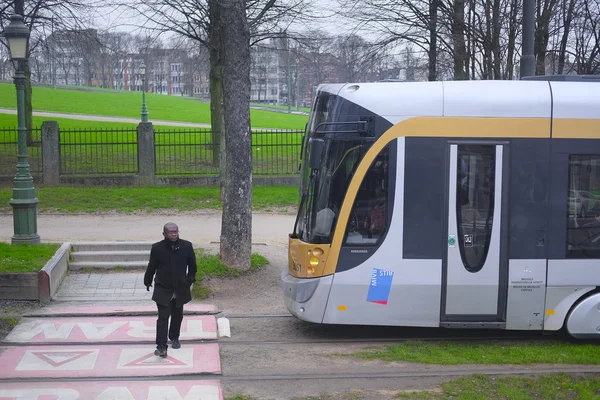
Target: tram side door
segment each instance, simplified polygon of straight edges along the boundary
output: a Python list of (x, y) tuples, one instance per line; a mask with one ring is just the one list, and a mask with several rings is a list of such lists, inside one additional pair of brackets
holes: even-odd
[(507, 143), (471, 141), (448, 143), (448, 187), (446, 191), (447, 207), (447, 252), (443, 261), (442, 326), (463, 326), (498, 327), (505, 318), (508, 264), (506, 228), (507, 216), (509, 147)]

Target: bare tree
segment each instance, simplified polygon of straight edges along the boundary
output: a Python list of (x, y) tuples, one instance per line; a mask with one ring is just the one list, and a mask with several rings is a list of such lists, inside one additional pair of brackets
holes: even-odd
[(566, 57), (566, 52), (569, 38), (571, 31), (575, 8), (576, 0), (561, 0), (560, 15), (563, 25), (562, 29), (562, 33), (560, 43), (558, 64), (557, 71), (558, 74), (562, 74), (564, 70), (564, 66)]
[(269, 67), (271, 64), (270, 60), (271, 54), (277, 49), (271, 45), (267, 45), (263, 42), (254, 46), (251, 53), (251, 58), (252, 72), (251, 78), (252, 90), (257, 92), (258, 101), (267, 100), (269, 81)]
[[(225, 33), (226, 28), (238, 29), (237, 25), (225, 26), (223, 21), (238, 21), (238, 8), (241, 4), (245, 17), (243, 28), (255, 34), (257, 40), (266, 37), (268, 31), (267, 26), (292, 18), (295, 13), (295, 5), (309, 2), (306, 0), (288, 0), (277, 2), (273, 0), (259, 0), (228, 2), (200, 0), (145, 0), (132, 4), (120, 4), (128, 7), (147, 20), (147, 26), (158, 32), (173, 32), (199, 42), (209, 49), (210, 67), (211, 125), (213, 135), (213, 163), (220, 165), (221, 175), (222, 196), (224, 201), (224, 213), (229, 210), (225, 178), (228, 174), (246, 176), (248, 169), (236, 170), (237, 160), (232, 160), (230, 165), (225, 169), (230, 158), (224, 159), (225, 150), (232, 148), (226, 142), (223, 146), (223, 139), (227, 140), (230, 134), (226, 130), (224, 115), (225, 97), (235, 95), (225, 91), (223, 86), (224, 68), (222, 56), (229, 51), (225, 46), (225, 35), (233, 35), (232, 31)], [(229, 242), (251, 240), (250, 231), (243, 230), (248, 237), (230, 236), (235, 230), (223, 225), (224, 239)], [(231, 260), (236, 265), (240, 265), (231, 255), (222, 250), (222, 258)], [(279, 17), (273, 14), (276, 6), (279, 11)], [(284, 16), (280, 15), (283, 9), (288, 11)], [(222, 17), (221, 12), (231, 12), (227, 15)], [(244, 213), (250, 213), (252, 209), (248, 208)], [(230, 88), (235, 92), (240, 89)], [(250, 38), (246, 45), (250, 46)]]
[(468, 79), (468, 56), (465, 41), (465, 0), (454, 0), (453, 7), (452, 34), (454, 49), (454, 80), (463, 80)]
[(243, 269), (249, 269), (251, 265), (252, 191), (252, 159), (249, 103), (250, 95), (250, 57), (249, 46), (250, 36), (245, 7), (245, 0), (210, 0), (218, 10), (219, 21), (222, 28), (223, 52), (221, 53), (223, 70), (223, 85), (224, 95), (223, 100), (226, 138), (225, 143), (228, 160), (224, 182), (224, 203), (220, 247), (221, 260), (228, 266)]
[(428, 80), (437, 80), (437, 60), (439, 49), (438, 42), (442, 41), (443, 46), (449, 47), (450, 42), (439, 33), (440, 27), (439, 17), (441, 12), (448, 13), (448, 7), (442, 3), (442, 0), (399, 0), (395, 1), (383, 0), (338, 0), (343, 15), (355, 23), (356, 29), (378, 36), (377, 41), (379, 48), (392, 47), (404, 47), (409, 43), (426, 53), (428, 58)]
[[(24, 16), (25, 24), (29, 27), (31, 32), (30, 45), (30, 52), (35, 52), (36, 47), (42, 43), (43, 39), (44, 28), (51, 24), (61, 27), (77, 27), (81, 26), (87, 22), (86, 13), (85, 12), (89, 7), (84, 0), (32, 0), (25, 3), (24, 0), (0, 0), (0, 36), (4, 33), (5, 28), (9, 22), (10, 15), (16, 13)], [(25, 95), (25, 122), (27, 130), (27, 142), (29, 146), (32, 142), (32, 134), (31, 73), (29, 62), (23, 62), (23, 68), (26, 76)], [(6, 42), (2, 42), (6, 46)]]
[(188, 56), (185, 61), (184, 68), (185, 72), (182, 77), (183, 81), (183, 85), (185, 92), (191, 96), (201, 95), (201, 92), (195, 93), (196, 89), (202, 90), (202, 77), (207, 75), (209, 71), (208, 49), (200, 43), (188, 39), (184, 39), (181, 44), (186, 50)]
[(550, 34), (549, 30), (552, 20), (555, 15), (555, 11), (557, 0), (536, 0), (536, 23), (534, 45), (534, 54), (536, 58), (536, 75), (545, 75), (546, 61), (546, 55)]
[(112, 69), (108, 72), (108, 79), (115, 81), (108, 84), (108, 87), (114, 87), (120, 92), (124, 86), (124, 77), (127, 64), (127, 58), (132, 52), (133, 41), (134, 39), (131, 34), (124, 32), (105, 32), (101, 34), (101, 41), (107, 55), (107, 67)]
[(600, 0), (588, 0), (583, 5), (574, 30), (574, 47), (576, 71), (580, 74), (600, 74)]

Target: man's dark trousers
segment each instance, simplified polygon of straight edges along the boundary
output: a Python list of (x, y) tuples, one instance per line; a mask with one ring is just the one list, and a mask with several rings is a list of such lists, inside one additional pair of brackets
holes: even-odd
[[(167, 332), (168, 334), (168, 339), (173, 340), (179, 340), (181, 324), (183, 319), (183, 304), (177, 309), (176, 299), (172, 299), (169, 306), (157, 304), (158, 310), (158, 316), (156, 334), (156, 341), (157, 347), (167, 348)], [(171, 317), (171, 322), (169, 328), (169, 317)]]

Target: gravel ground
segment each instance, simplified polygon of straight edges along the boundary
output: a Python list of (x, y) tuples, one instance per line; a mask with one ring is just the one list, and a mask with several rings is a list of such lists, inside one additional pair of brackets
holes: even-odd
[[(258, 253), (269, 259), (269, 265), (257, 272), (240, 278), (209, 278), (205, 279), (205, 285), (211, 289), (211, 295), (203, 302), (215, 305), (224, 315), (241, 314), (274, 314), (289, 313), (284, 305), (280, 281), (282, 270), (287, 267), (287, 247), (280, 245), (257, 245), (252, 248), (253, 253)], [(218, 246), (204, 247), (214, 254), (218, 252)]]

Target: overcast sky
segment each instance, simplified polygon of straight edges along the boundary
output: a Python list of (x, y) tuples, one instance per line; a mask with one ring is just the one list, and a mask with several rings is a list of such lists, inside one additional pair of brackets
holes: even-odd
[[(135, 32), (139, 31), (139, 27), (145, 23), (144, 19), (130, 10), (125, 10), (121, 8), (111, 7), (98, 7), (93, 18), (95, 27), (101, 30), (114, 30), (130, 32)], [(337, 8), (337, 0), (314, 0), (318, 8), (314, 14), (321, 16), (316, 19), (307, 27), (303, 25), (295, 24), (290, 29), (303, 31), (319, 29), (327, 31), (333, 34), (339, 34), (344, 29), (348, 27), (347, 23), (342, 22), (340, 16), (333, 11)]]

